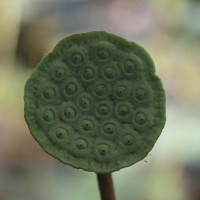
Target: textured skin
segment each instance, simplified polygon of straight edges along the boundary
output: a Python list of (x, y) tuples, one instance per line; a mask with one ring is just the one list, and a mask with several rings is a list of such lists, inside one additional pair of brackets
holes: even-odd
[(44, 57), (30, 77), (26, 84), (24, 97), (25, 103), (25, 119), (32, 135), (46, 152), (62, 162), (77, 168), (98, 173), (105, 173), (112, 172), (131, 165), (143, 159), (153, 147), (163, 128), (166, 120), (165, 113), (165, 94), (160, 80), (155, 74), (155, 68), (152, 60), (146, 51), (141, 47), (134, 43), (112, 34), (100, 31), (95, 31), (86, 33), (69, 36), (58, 43), (51, 53)]

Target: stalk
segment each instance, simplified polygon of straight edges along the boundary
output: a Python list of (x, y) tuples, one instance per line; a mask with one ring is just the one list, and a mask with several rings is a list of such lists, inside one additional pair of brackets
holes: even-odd
[(97, 177), (98, 183), (101, 199), (102, 200), (116, 200), (114, 191), (114, 187), (112, 178), (112, 174), (110, 173), (106, 174), (97, 174)]

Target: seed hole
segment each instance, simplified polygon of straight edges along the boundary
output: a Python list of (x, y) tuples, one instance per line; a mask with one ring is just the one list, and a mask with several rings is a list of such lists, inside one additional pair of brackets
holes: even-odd
[(147, 117), (145, 113), (141, 112), (140, 112), (138, 113), (137, 114), (135, 120), (137, 124), (138, 124), (142, 125), (146, 123), (147, 119)]

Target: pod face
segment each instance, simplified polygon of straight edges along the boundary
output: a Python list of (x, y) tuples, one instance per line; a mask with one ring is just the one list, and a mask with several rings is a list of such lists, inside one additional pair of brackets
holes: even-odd
[(32, 135), (46, 152), (62, 162), (77, 168), (98, 173), (109, 173), (131, 165), (143, 159), (153, 147), (163, 128), (166, 120), (165, 113), (165, 93), (160, 80), (155, 74), (155, 70), (153, 62), (147, 52), (141, 47), (134, 43), (112, 34), (100, 31), (95, 31), (86, 33), (73, 35), (66, 38), (59, 42), (51, 53), (44, 57), (30, 77), (26, 84), (24, 97), (25, 103), (25, 119)]

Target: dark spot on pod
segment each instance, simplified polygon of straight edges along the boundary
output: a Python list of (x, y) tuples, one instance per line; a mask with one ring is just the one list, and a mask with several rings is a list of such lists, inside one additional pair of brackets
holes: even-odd
[(103, 96), (107, 91), (105, 85), (101, 84), (102, 85), (97, 85), (95, 89), (95, 91), (96, 95), (101, 96)]
[(94, 130), (94, 124), (92, 120), (88, 119), (83, 119), (82, 121), (81, 119), (80, 127), (81, 125), (81, 130), (85, 131), (86, 132), (90, 132)]
[(109, 124), (109, 122), (105, 124), (103, 128), (103, 129), (105, 133), (111, 135), (109, 134), (114, 134), (116, 131), (116, 125), (115, 124), (110, 122)]
[(78, 87), (75, 82), (70, 82), (66, 85), (65, 90), (66, 94), (70, 96), (71, 96), (77, 93), (78, 89)]
[(109, 59), (110, 55), (110, 54), (109, 50), (102, 48), (103, 49), (98, 49), (97, 52), (97, 58), (102, 61), (105, 61)]
[(95, 73), (93, 69), (88, 67), (89, 68), (86, 68), (83, 74), (83, 76), (85, 80), (89, 80), (93, 78), (94, 77), (94, 73)]
[(56, 96), (56, 92), (55, 92), (54, 88), (48, 87), (44, 90), (43, 94), (46, 99), (51, 99), (55, 97)]
[(76, 147), (80, 150), (83, 150), (87, 148), (88, 147), (88, 143), (85, 139), (79, 138), (80, 139), (76, 139), (75, 143)]
[(81, 53), (75, 53), (71, 56), (70, 60), (72, 64), (77, 65), (83, 63), (83, 59), (84, 61), (83, 56)]
[(49, 110), (45, 110), (43, 113), (43, 118), (46, 122), (50, 122), (54, 121), (55, 117), (55, 114), (53, 110), (47, 109)]
[(54, 68), (54, 78), (59, 80), (63, 78), (65, 73), (65, 71), (63, 67), (58, 67)]
[(119, 81), (114, 87), (114, 96), (118, 99), (120, 100), (125, 99), (129, 96), (130, 88), (130, 84), (131, 86), (130, 82), (126, 81)]
[(103, 156), (109, 153), (110, 149), (110, 146), (106, 144), (102, 144), (98, 145), (98, 150), (99, 154), (103, 155)]
[(99, 105), (97, 108), (97, 111), (99, 115), (105, 116), (109, 114), (110, 112), (110, 107), (108, 105), (104, 104), (101, 104), (103, 105)]
[(79, 96), (78, 100), (78, 104), (79, 108), (83, 111), (85, 111), (91, 108), (93, 103), (91, 97), (87, 94), (84, 95), (84, 94), (80, 96)]
[(100, 99), (105, 98), (107, 95), (108, 97), (108, 88), (106, 84), (102, 83), (97, 83), (94, 88), (93, 93), (95, 96), (96, 97)]
[(111, 116), (112, 112), (112, 106), (110, 102), (108, 101), (101, 101), (96, 104), (95, 113), (97, 117), (102, 118), (106, 118), (110, 116)]
[(76, 112), (75, 108), (71, 107), (72, 106), (67, 106), (64, 110), (64, 116), (68, 119), (74, 119), (76, 116)]
[(96, 68), (89, 66), (85, 66), (81, 68), (79, 75), (82, 81), (87, 83), (95, 80), (96, 76)]
[(63, 122), (71, 122), (73, 121), (78, 117), (79, 113), (77, 110), (75, 103), (68, 101), (67, 103), (63, 103), (59, 108), (59, 119)]
[(104, 122), (102, 125), (102, 134), (107, 137), (111, 138), (116, 137), (117, 134), (118, 136), (119, 130), (119, 124), (116, 120), (112, 119), (109, 119), (105, 121)]
[(142, 88), (138, 88), (137, 90), (136, 88), (135, 95), (136, 99), (140, 100), (141, 101), (145, 99), (146, 95), (146, 90)]
[(116, 67), (110, 66), (106, 67), (104, 67), (103, 74), (103, 78), (104, 76), (105, 80), (109, 81), (113, 81), (116, 80), (117, 76), (117, 72), (115, 68)]
[(145, 113), (143, 112), (139, 112), (136, 114), (135, 121), (136, 123), (140, 125), (142, 125), (146, 123), (147, 121), (147, 117)]
[(127, 74), (131, 74), (134, 73), (136, 67), (134, 62), (130, 60), (128, 60), (124, 62), (124, 70)]
[(122, 97), (126, 95), (127, 93), (127, 88), (126, 87), (122, 85), (123, 86), (119, 86), (116, 91), (116, 94), (120, 97)]
[(123, 136), (122, 139), (122, 143), (126, 146), (131, 146), (132, 145), (134, 141), (134, 137), (132, 135), (128, 134), (127, 134)]
[(129, 107), (127, 105), (123, 105), (123, 104), (119, 106), (118, 109), (118, 114), (121, 116), (125, 116), (129, 114)]
[(58, 121), (55, 122), (56, 126), (49, 128), (49, 129), (46, 134), (47, 134), (48, 137), (51, 141), (54, 147), (60, 147), (64, 149), (66, 149), (68, 147), (67, 144), (69, 141), (69, 133), (70, 135), (72, 131), (71, 126), (58, 124)]
[(116, 90), (116, 95), (120, 98), (126, 98), (127, 96), (127, 88), (124, 86), (123, 85), (119, 86)]
[(115, 114), (119, 121), (120, 119), (120, 122), (125, 123), (129, 123), (131, 122), (131, 118), (133, 111), (132, 107), (134, 106), (129, 102), (125, 101), (123, 102), (119, 102), (115, 108)]
[(65, 63), (63, 63), (57, 60), (57, 61), (51, 63), (52, 67), (51, 65), (50, 68), (51, 75), (55, 82), (56, 81), (62, 81), (66, 76), (69, 72), (69, 70)]
[(89, 107), (91, 103), (90, 99), (86, 98), (87, 97), (82, 97), (80, 101), (80, 103), (81, 107), (86, 108), (88, 108)]
[(59, 93), (58, 89), (55, 84), (50, 83), (50, 82), (45, 81), (38, 84), (39, 89), (36, 92), (36, 96), (38, 101), (42, 103), (43, 105), (47, 105), (48, 103), (52, 103), (58, 101), (59, 97)]
[(62, 139), (66, 138), (67, 134), (68, 134), (66, 130), (67, 129), (61, 128), (60, 127), (56, 129), (55, 132), (56, 136), (58, 139)]

